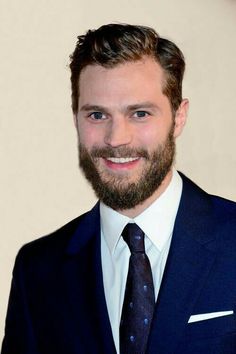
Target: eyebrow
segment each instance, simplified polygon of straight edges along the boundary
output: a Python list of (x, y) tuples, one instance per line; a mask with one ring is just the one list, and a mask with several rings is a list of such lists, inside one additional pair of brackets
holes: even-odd
[(102, 111), (106, 110), (106, 108), (102, 106), (98, 105), (97, 105), (86, 104), (84, 105), (78, 110), (83, 111)]
[(151, 102), (147, 101), (148, 102), (141, 102), (136, 104), (128, 105), (126, 108), (127, 111), (134, 111), (140, 109), (158, 109), (159, 111), (160, 107), (155, 104)]
[[(153, 109), (160, 110), (160, 108), (155, 104), (151, 102), (147, 101), (148, 102), (141, 102), (136, 104), (132, 104), (124, 107), (122, 110), (123, 111), (134, 111), (140, 109)], [(108, 108), (104, 106), (88, 104), (84, 104), (79, 110), (80, 111), (87, 111), (85, 112), (92, 111), (101, 111), (106, 112), (110, 110)]]

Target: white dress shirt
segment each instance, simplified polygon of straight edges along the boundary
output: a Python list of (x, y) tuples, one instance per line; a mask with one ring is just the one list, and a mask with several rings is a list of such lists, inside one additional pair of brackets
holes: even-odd
[(161, 196), (139, 215), (133, 219), (123, 215), (110, 208), (102, 203), (100, 203), (101, 226), (101, 248), (102, 262), (103, 278), (106, 302), (114, 340), (117, 352), (119, 354), (119, 327), (128, 270), (130, 253), (128, 246), (121, 236), (123, 230), (127, 223), (134, 222), (142, 229), (145, 234), (145, 249), (151, 265), (153, 277), (155, 293), (155, 297), (157, 298), (168, 254), (176, 216), (182, 192), (182, 179), (175, 169), (173, 172), (172, 178), (167, 188)]

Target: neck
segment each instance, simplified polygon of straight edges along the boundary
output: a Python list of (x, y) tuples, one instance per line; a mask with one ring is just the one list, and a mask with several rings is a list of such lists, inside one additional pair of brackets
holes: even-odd
[(124, 215), (130, 218), (135, 218), (151, 205), (155, 200), (161, 196), (164, 192), (170, 183), (173, 174), (172, 169), (167, 173), (167, 174), (161, 184), (155, 192), (148, 198), (143, 202), (131, 209), (117, 210), (119, 213)]

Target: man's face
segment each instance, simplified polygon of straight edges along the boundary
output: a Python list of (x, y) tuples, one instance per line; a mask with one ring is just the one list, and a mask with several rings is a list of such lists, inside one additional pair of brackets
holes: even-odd
[(159, 64), (151, 58), (143, 58), (143, 60), (121, 64), (113, 68), (107, 68), (97, 65), (89, 65), (81, 73), (79, 84), (79, 107), (76, 122), (78, 129), (79, 139), (80, 165), (84, 172), (86, 177), (91, 183), (99, 199), (112, 208), (121, 210), (133, 208), (137, 205), (142, 203), (157, 190), (168, 173), (172, 165), (175, 151), (175, 144), (174, 139), (180, 132), (180, 128), (176, 127), (168, 98), (162, 92), (164, 81), (164, 74)]

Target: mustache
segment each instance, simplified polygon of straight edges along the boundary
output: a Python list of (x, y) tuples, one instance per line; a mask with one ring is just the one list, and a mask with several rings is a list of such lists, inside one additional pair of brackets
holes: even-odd
[[(112, 158), (110, 157), (119, 158), (131, 158), (140, 157), (144, 158), (148, 160), (150, 159), (150, 156), (147, 150), (142, 148), (132, 148), (124, 146), (119, 147), (115, 148), (109, 147), (99, 147), (95, 146), (89, 151), (89, 155), (93, 158)], [(82, 153), (87, 150), (84, 146), (80, 145), (80, 153)]]

